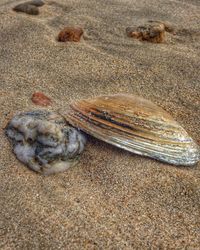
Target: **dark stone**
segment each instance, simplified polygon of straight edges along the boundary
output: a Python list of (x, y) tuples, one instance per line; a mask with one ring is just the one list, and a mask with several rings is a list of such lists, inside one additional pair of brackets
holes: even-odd
[(25, 3), (21, 3), (23, 4), (20, 4), (14, 7), (13, 10), (17, 12), (21, 12), (31, 15), (37, 15), (39, 14), (39, 10), (36, 6)]
[(34, 0), (26, 2), (26, 4), (33, 5), (39, 7), (43, 6), (45, 3), (43, 1), (39, 0)]

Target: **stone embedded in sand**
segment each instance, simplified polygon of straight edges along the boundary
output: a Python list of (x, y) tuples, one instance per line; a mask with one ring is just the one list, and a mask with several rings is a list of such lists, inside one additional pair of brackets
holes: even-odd
[(31, 15), (37, 15), (39, 14), (39, 10), (37, 6), (26, 3), (21, 3), (23, 4), (20, 4), (14, 7), (13, 10), (17, 12), (21, 12)]
[(147, 22), (152, 23), (156, 23), (163, 24), (166, 32), (173, 33), (175, 32), (175, 28), (174, 25), (173, 25), (169, 22), (166, 21), (162, 22), (164, 21), (154, 20), (150, 20)]
[(41, 92), (35, 92), (32, 96), (32, 97), (31, 99), (34, 104), (42, 106), (46, 106), (51, 105), (52, 102), (50, 98), (45, 95)]
[(33, 15), (37, 15), (39, 14), (39, 10), (38, 7), (40, 7), (44, 5), (44, 2), (40, 0), (33, 0), (31, 1), (25, 2), (18, 5), (13, 8), (14, 11), (19, 12), (23, 12), (27, 14)]
[(78, 161), (79, 156), (85, 148), (86, 138), (82, 133), (74, 128), (67, 125), (65, 119), (57, 113), (38, 110), (40, 111), (35, 111), (18, 114), (10, 121), (6, 128), (6, 133), (13, 145), (13, 149), (16, 157), (34, 171), (47, 175), (64, 171), (70, 167), (74, 166)]
[(44, 2), (40, 0), (34, 0), (26, 2), (26, 4), (34, 5), (35, 6), (40, 7), (44, 5)]
[(71, 41), (72, 42), (79, 42), (81, 38), (81, 37), (83, 34), (83, 29), (78, 27), (65, 27), (63, 30), (62, 29), (58, 35), (58, 41), (63, 42)]
[(162, 23), (153, 22), (137, 27), (128, 27), (126, 30), (127, 35), (130, 37), (132, 37), (138, 39), (142, 41), (148, 41), (154, 43), (160, 43), (164, 42), (165, 36), (165, 25)]

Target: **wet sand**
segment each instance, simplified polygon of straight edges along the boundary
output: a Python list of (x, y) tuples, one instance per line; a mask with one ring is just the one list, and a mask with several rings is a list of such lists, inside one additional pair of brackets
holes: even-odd
[[(1, 0), (0, 7), (0, 123), (1, 127), (0, 134), (0, 249), (200, 249), (200, 163), (192, 167), (176, 167), (129, 153), (90, 137), (87, 147), (77, 166), (65, 172), (48, 177), (44, 177), (31, 171), (17, 160), (12, 152), (12, 148), (4, 134), (4, 126), (16, 112), (41, 108), (31, 103), (31, 97), (34, 92), (41, 91), (53, 100), (52, 110), (62, 109), (74, 100), (103, 94), (130, 93), (142, 96), (158, 104), (179, 121), (192, 137), (200, 144), (200, 32), (199, 28), (200, 5), (198, 0), (187, 1), (169, 0), (129, 0), (117, 1), (95, 0), (45, 1), (37, 17), (11, 11), (19, 1)], [(175, 34), (167, 33), (166, 42), (161, 44), (142, 42), (127, 37), (125, 31), (128, 26), (139, 25), (149, 20), (159, 20), (171, 22), (175, 27)], [(56, 38), (60, 30), (66, 26), (81, 26), (84, 30), (84, 37), (80, 43), (58, 43)]]

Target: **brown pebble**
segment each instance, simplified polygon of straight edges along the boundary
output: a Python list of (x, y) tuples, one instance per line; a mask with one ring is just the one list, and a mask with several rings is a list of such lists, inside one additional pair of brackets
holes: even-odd
[(31, 15), (37, 15), (39, 14), (39, 10), (38, 7), (35, 6), (27, 3), (23, 3), (21, 4), (20, 4), (14, 7), (13, 10), (17, 12), (21, 12)]
[(165, 21), (166, 22), (155, 20), (157, 21), (151, 20), (150, 20), (147, 22), (154, 23), (159, 23), (164, 25), (165, 29), (166, 32), (173, 33), (175, 32), (175, 29), (173, 25), (169, 22)]
[(52, 102), (50, 98), (45, 95), (41, 92), (35, 92), (32, 96), (32, 97), (31, 99), (34, 104), (42, 106), (46, 106), (51, 105)]
[(65, 27), (63, 30), (62, 29), (58, 35), (58, 41), (63, 42), (71, 41), (72, 42), (79, 42), (81, 38), (81, 37), (83, 34), (83, 29), (78, 27)]
[(165, 38), (165, 28), (164, 24), (155, 22), (150, 24), (149, 23), (142, 26), (136, 27), (128, 27), (126, 30), (127, 35), (130, 37), (138, 39), (142, 41), (146, 41), (154, 43), (160, 43), (164, 42)]

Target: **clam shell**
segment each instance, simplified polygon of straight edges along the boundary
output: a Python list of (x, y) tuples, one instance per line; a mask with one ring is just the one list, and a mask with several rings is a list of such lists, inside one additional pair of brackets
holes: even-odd
[(85, 132), (99, 139), (131, 152), (141, 155), (150, 157), (168, 163), (178, 165), (194, 165), (200, 159), (199, 148), (185, 130), (173, 119), (171, 115), (150, 101), (137, 96), (122, 94), (117, 95), (104, 96), (78, 101), (70, 105), (69, 110), (64, 115), (68, 122), (74, 126), (79, 128)]

